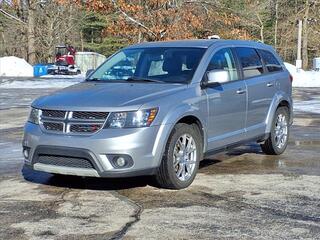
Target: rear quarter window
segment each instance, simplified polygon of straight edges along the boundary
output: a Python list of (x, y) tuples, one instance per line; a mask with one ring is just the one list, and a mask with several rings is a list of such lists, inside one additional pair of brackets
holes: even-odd
[(269, 72), (278, 72), (283, 70), (283, 69), (280, 63), (274, 55), (274, 54), (266, 50), (259, 50), (259, 52), (263, 60), (268, 71)]
[(244, 78), (249, 78), (262, 75), (264, 73), (262, 61), (261, 61), (260, 57), (257, 52), (254, 48), (244, 47), (236, 47), (236, 52), (241, 64), (243, 73), (244, 74)]

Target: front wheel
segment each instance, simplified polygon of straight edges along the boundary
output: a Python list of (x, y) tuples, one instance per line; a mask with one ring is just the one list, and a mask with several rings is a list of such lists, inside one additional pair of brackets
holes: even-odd
[(160, 187), (172, 189), (180, 189), (188, 187), (193, 181), (196, 175), (199, 165), (201, 154), (202, 148), (202, 144), (201, 135), (198, 127), (194, 124), (190, 125), (182, 123), (178, 123), (174, 128), (170, 136), (166, 146), (165, 152), (163, 156), (161, 164), (155, 177), (156, 182)]
[(283, 153), (287, 147), (289, 135), (289, 111), (287, 107), (279, 107), (276, 111), (273, 121), (271, 131), (268, 138), (261, 146), (263, 152), (269, 155), (279, 155)]

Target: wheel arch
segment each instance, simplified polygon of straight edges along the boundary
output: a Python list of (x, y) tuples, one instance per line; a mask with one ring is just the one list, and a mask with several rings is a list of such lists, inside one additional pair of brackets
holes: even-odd
[(163, 156), (164, 151), (169, 138), (174, 128), (178, 123), (195, 124), (198, 126), (201, 135), (203, 147), (202, 155), (203, 157), (203, 154), (206, 150), (207, 144), (206, 137), (205, 122), (201, 120), (201, 116), (197, 115), (198, 111), (177, 111), (177, 108), (176, 111), (173, 111), (169, 118), (166, 119), (165, 123), (161, 125), (159, 131), (153, 151), (153, 153), (161, 162), (161, 156)]
[(206, 145), (205, 137), (205, 133), (203, 125), (199, 118), (193, 115), (187, 115), (182, 117), (173, 125), (175, 125), (180, 123), (184, 123), (190, 125), (195, 124), (197, 126), (201, 136), (203, 151), (204, 152)]
[(282, 107), (287, 107), (290, 111), (290, 103), (286, 100), (282, 99), (284, 100), (281, 100), (281, 103), (280, 101), (277, 108)]
[(272, 125), (272, 121), (274, 117), (274, 115), (276, 111), (279, 107), (287, 107), (289, 111), (289, 123), (292, 124), (293, 120), (293, 106), (291, 97), (281, 93), (277, 93), (279, 94), (276, 94), (272, 101), (271, 106), (270, 106), (266, 120), (266, 128), (265, 133), (270, 133)]

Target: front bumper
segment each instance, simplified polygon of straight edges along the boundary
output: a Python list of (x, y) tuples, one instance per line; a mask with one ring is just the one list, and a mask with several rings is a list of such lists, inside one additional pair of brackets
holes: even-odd
[[(169, 125), (163, 125), (144, 128), (116, 129), (104, 129), (90, 136), (57, 134), (46, 133), (41, 130), (39, 126), (28, 122), (25, 126), (25, 132), (23, 142), (23, 147), (29, 149), (29, 155), (24, 164), (36, 170), (60, 174), (99, 177), (124, 177), (154, 174), (160, 163), (170, 127)], [(38, 161), (40, 156), (53, 156), (61, 158), (68, 158), (73, 160), (80, 159), (86, 159), (92, 164), (92, 168), (68, 166), (68, 164), (45, 164)], [(131, 157), (133, 161), (133, 166), (122, 168), (116, 168), (111, 162), (110, 155), (126, 154)]]

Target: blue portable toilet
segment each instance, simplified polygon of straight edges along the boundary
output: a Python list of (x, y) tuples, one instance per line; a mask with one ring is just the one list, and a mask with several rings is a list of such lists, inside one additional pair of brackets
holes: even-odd
[(36, 66), (35, 64), (33, 68), (34, 72), (34, 76), (37, 77), (39, 77), (45, 75), (49, 74), (48, 73), (47, 71), (48, 67), (52, 64), (36, 64)]

